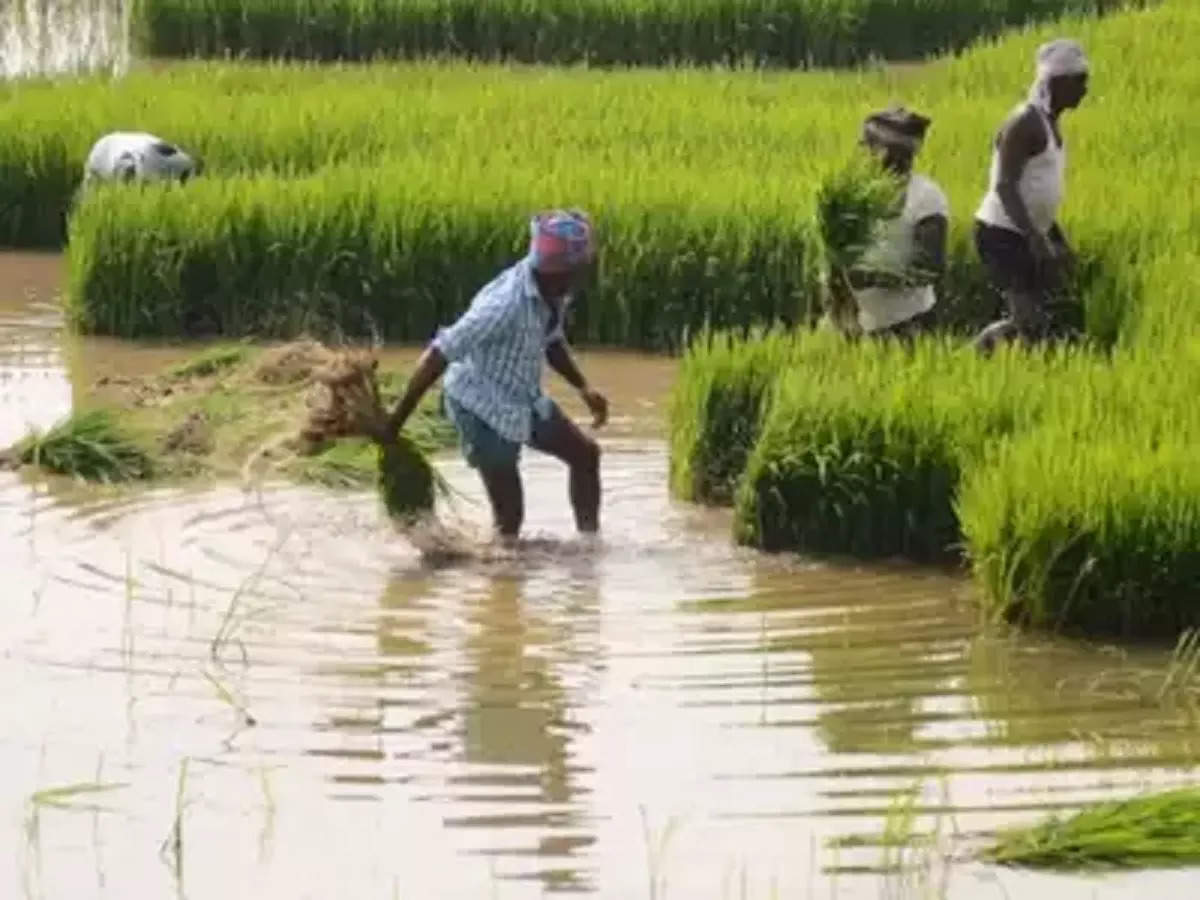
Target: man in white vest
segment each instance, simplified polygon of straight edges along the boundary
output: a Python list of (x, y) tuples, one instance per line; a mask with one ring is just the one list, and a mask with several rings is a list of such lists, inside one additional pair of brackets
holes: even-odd
[(1088, 92), (1089, 64), (1082, 48), (1074, 40), (1060, 39), (1041, 45), (1037, 54), (1036, 76), (1026, 102), (1016, 108), (1002, 127), (996, 139), (992, 157), (989, 188), (976, 213), (975, 236), (977, 250), (993, 285), (1003, 295), (1008, 315), (984, 329), (976, 339), (976, 347), (988, 354), (998, 343), (1018, 337), (1025, 341), (1042, 340), (1064, 330), (1051, 314), (1051, 302), (1062, 286), (1062, 276), (1072, 265), (1073, 255), (1057, 218), (1065, 192), (1066, 148), (1059, 122), (1062, 112), (1078, 107)]
[(863, 124), (862, 144), (879, 159), (881, 166), (904, 184), (902, 207), (897, 215), (883, 222), (876, 239), (849, 272), (849, 282), (858, 310), (858, 326), (864, 334), (876, 337), (896, 337), (907, 341), (932, 327), (937, 300), (936, 284), (945, 272), (949, 205), (943, 190), (930, 177), (913, 172), (914, 160), (921, 147), (932, 120), (903, 107), (895, 107), (870, 115)]

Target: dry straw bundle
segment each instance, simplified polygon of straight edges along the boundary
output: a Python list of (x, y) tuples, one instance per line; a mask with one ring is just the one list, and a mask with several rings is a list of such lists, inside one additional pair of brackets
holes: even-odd
[[(409, 437), (389, 429), (389, 415), (379, 388), (378, 361), (370, 351), (354, 349), (331, 349), (317, 342), (305, 340), (283, 345), (264, 355), (255, 372), (255, 379), (285, 389), (307, 387), (299, 430), (271, 440), (252, 454), (242, 469), (247, 474), (257, 460), (273, 454), (276, 448), (287, 447), (293, 460), (297, 456), (313, 457), (329, 449), (338, 439), (367, 438), (376, 445), (378, 470), (377, 483), (384, 506), (391, 518), (408, 525), (431, 514), (438, 492), (447, 488), (433, 468), (423, 449)], [(286, 459), (275, 461), (273, 468), (285, 463)]]
[(367, 437), (377, 444), (380, 492), (386, 509), (393, 518), (410, 520), (432, 512), (439, 480), (424, 452), (413, 440), (389, 429), (389, 415), (381, 398), (377, 377), (378, 361), (370, 352), (358, 350), (326, 351), (326, 359), (312, 374), (311, 391), (306, 399), (307, 416), (300, 433), (301, 452), (311, 453), (341, 437)]

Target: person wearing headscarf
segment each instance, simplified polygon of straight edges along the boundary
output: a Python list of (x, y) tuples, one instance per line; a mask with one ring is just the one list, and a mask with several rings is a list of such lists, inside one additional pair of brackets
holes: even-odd
[(861, 143), (878, 158), (884, 169), (904, 182), (904, 199), (900, 214), (882, 223), (878, 237), (849, 272), (850, 287), (858, 310), (858, 325), (864, 335), (910, 338), (932, 326), (937, 299), (935, 285), (945, 270), (949, 207), (945, 193), (930, 177), (913, 172), (914, 160), (922, 146), (932, 120), (903, 107), (894, 107), (869, 115), (863, 123)]
[(1045, 339), (1065, 330), (1050, 311), (1074, 258), (1057, 218), (1065, 193), (1066, 149), (1059, 122), (1062, 112), (1079, 107), (1088, 91), (1089, 63), (1082, 47), (1075, 40), (1057, 39), (1042, 45), (1037, 51), (1035, 77), (1027, 98), (1008, 118), (995, 139), (988, 189), (976, 213), (975, 234), (976, 248), (991, 282), (1004, 298), (1007, 316), (986, 327), (976, 339), (976, 347), (989, 354), (998, 343), (1018, 338), (1027, 341)]
[(401, 430), (424, 394), (444, 372), (443, 399), (446, 413), (457, 430), (464, 459), (479, 472), (491, 504), (495, 526), (501, 540), (515, 540), (524, 521), (523, 491), (518, 465), (521, 446), (527, 445), (562, 460), (569, 468), (569, 496), (578, 530), (587, 535), (598, 531), (601, 488), (599, 472), (600, 451), (597, 442), (571, 421), (541, 389), (544, 360), (575, 389), (592, 414), (594, 428), (602, 427), (608, 416), (607, 398), (588, 383), (574, 362), (565, 337), (564, 322), (572, 294), (581, 286), (597, 256), (593, 224), (586, 212), (572, 209), (543, 212), (531, 217), (528, 253), (480, 290), (457, 321), (439, 331), (421, 357), (390, 420), (391, 431)]
[(175, 145), (152, 134), (143, 132), (112, 132), (99, 138), (90, 150), (84, 166), (84, 185), (96, 181), (154, 181), (171, 180), (183, 183), (203, 170), (202, 163)]

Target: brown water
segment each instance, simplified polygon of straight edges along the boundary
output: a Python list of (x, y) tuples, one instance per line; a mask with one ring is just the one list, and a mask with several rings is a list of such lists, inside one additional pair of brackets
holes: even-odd
[[(1186, 781), (1196, 759), (1196, 720), (1176, 697), (1157, 699), (1165, 653), (1131, 654), (1051, 640), (978, 633), (963, 580), (907, 567), (844, 568), (735, 550), (723, 515), (672, 502), (667, 496), (662, 404), (674, 370), (670, 360), (591, 353), (583, 364), (610, 393), (616, 418), (604, 437), (605, 533), (599, 548), (573, 542), (562, 471), (534, 455), (526, 460), (529, 528), (537, 540), (517, 558), (434, 568), (382, 523), (373, 497), (274, 485), (247, 493), (238, 485), (118, 494), (0, 473), (0, 536), (5, 588), (0, 610), (0, 897), (521, 898), (568, 892), (606, 898), (1151, 897), (1191, 896), (1195, 872), (1086, 879), (1002, 872), (964, 860), (986, 831), (1094, 800)], [(0, 257), (1, 444), (68, 411), (85, 385), (106, 372), (150, 370), (185, 351), (64, 337), (54, 293), (60, 263), (53, 256)], [(908, 851), (904, 874), (879, 846), (836, 847), (883, 831), (892, 805), (913, 798), (916, 831), (942, 831), (934, 852)], [(482, 527), (487, 518), (478, 486), (455, 456), (441, 468), (465, 497), (459, 512)], [(37, 794), (82, 782), (116, 785), (105, 793)]]

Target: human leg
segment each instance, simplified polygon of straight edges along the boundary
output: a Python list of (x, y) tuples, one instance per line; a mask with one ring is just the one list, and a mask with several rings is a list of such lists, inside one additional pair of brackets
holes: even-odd
[(592, 534), (599, 530), (599, 512), (601, 496), (601, 485), (599, 469), (600, 451), (598, 443), (586, 434), (554, 405), (548, 418), (535, 423), (531, 443), (533, 447), (558, 459), (569, 467), (568, 479), (569, 495), (578, 531)]
[(1039, 275), (1039, 268), (1023, 236), (1008, 229), (975, 222), (975, 240), (977, 252), (993, 287), (1003, 299), (1007, 315), (985, 327), (977, 336), (974, 343), (977, 349), (989, 355), (998, 344), (1019, 338), (1027, 342), (1043, 339), (1048, 329), (1045, 285)]
[(478, 470), (488, 495), (493, 514), (494, 528), (503, 540), (513, 540), (518, 536), (523, 522), (523, 488), (518, 468), (515, 462), (506, 466), (481, 466)]
[(444, 394), (444, 405), (448, 417), (458, 432), (463, 455), (468, 465), (479, 472), (492, 509), (494, 526), (501, 537), (510, 540), (517, 536), (523, 523), (523, 489), (518, 468), (520, 444), (504, 439), (481, 419)]

